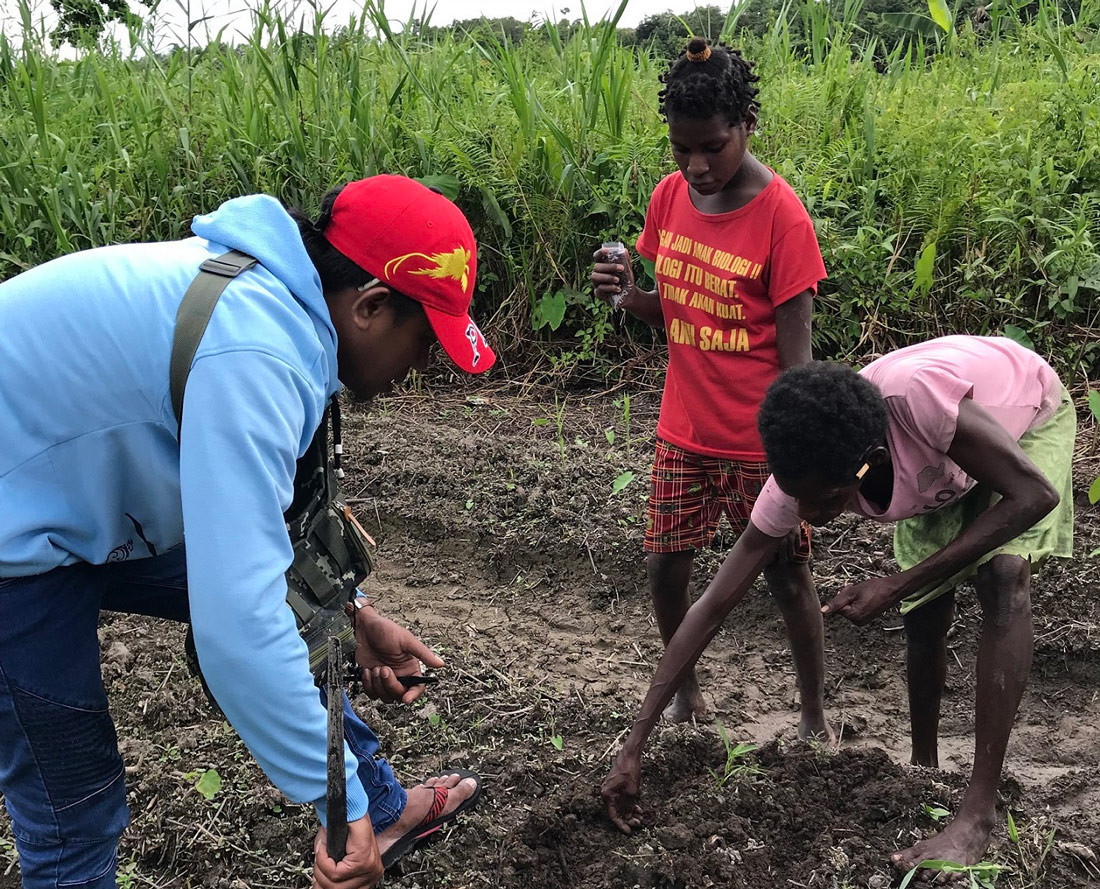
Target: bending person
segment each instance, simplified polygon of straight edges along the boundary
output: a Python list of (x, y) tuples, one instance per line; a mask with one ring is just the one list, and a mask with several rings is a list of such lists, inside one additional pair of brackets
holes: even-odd
[[(315, 223), (264, 194), (237, 198), (194, 220), (190, 239), (103, 247), (61, 257), (0, 284), (0, 393), (0, 792), (11, 817), (24, 888), (115, 887), (118, 839), (129, 820), (121, 758), (101, 676), (97, 630), (101, 608), (191, 622), (198, 660), (215, 699), (269, 778), (292, 800), (313, 803), (323, 820), (326, 812), (326, 717), (287, 595), (293, 550), (285, 515), (297, 493), (296, 462), (308, 451), (333, 396), (343, 387), (368, 400), (427, 364), (437, 342), (465, 372), (486, 371), (495, 357), (468, 314), (477, 268), (473, 231), (457, 206), (412, 179), (378, 175), (330, 191)], [(316, 837), (314, 885), (326, 889), (374, 886), (387, 866), (427, 834), (476, 802), (481, 783), (458, 768), (405, 790), (379, 752), (379, 738), (348, 709), (346, 723), (348, 855), (337, 864), (326, 852), (324, 827)], [(411, 702), (424, 688), (407, 689), (397, 678), (443, 662), (418, 639), (355, 597), (357, 656), (366, 690), (381, 700)], [(179, 427), (169, 384), (177, 311), (201, 265), (221, 269), (231, 249), (259, 261), (230, 281), (217, 301), (190, 367)], [(306, 568), (325, 585), (325, 567), (310, 561)]]
[(1007, 743), (1030, 668), (1034, 643), (1029, 591), (1031, 572), (1049, 556), (1071, 556), (1073, 516), (1071, 468), (1076, 422), (1072, 401), (1055, 372), (1037, 355), (1008, 339), (954, 335), (902, 349), (871, 363), (859, 373), (838, 364), (819, 362), (784, 372), (770, 388), (758, 418), (772, 476), (754, 507), (750, 522), (701, 599), (691, 608), (662, 658), (638, 719), (602, 789), (611, 820), (626, 833), (641, 823), (638, 802), (641, 751), (661, 711), (731, 611), (800, 519), (821, 526), (846, 511), (895, 525), (895, 553), (901, 572), (848, 586), (821, 610), (863, 624), (899, 605), (908, 639), (907, 661), (914, 765), (938, 766), (937, 732), (946, 668), (946, 634), (953, 618), (955, 585), (973, 575), (983, 618), (977, 665), (975, 753), (971, 778), (956, 817), (939, 834), (892, 855), (893, 864), (906, 870), (935, 858), (969, 865), (979, 861), (987, 849), (994, 822), (996, 794)]

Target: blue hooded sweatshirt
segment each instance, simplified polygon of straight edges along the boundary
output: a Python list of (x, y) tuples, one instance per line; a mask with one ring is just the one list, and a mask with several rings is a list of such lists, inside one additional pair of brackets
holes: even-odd
[[(286, 596), (285, 572), (293, 555), (282, 515), (291, 503), (295, 466), (321, 422), (326, 402), (338, 389), (336, 336), (316, 273), (290, 215), (270, 196), (238, 198), (193, 221), (194, 238), (173, 242), (104, 247), (62, 257), (0, 283), (0, 578), (26, 576), (66, 565), (144, 558), (186, 542), (189, 603), (197, 653), (209, 686), (225, 714), (273, 783), (292, 800), (313, 802), (323, 820), (326, 789), (326, 718)], [(247, 252), (262, 263), (229, 283), (215, 308), (187, 381), (182, 436), (179, 440), (169, 390), (169, 362), (177, 309), (201, 262), (231, 249)], [(346, 750), (348, 819), (362, 818), (369, 806), (350, 750)]]

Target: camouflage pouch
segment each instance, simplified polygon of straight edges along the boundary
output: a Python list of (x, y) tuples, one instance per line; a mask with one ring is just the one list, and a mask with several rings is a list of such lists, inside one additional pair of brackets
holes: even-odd
[[(296, 469), (294, 501), (285, 516), (294, 552), (293, 561), (287, 573), (287, 601), (295, 614), (300, 632), (307, 644), (311, 671), (319, 677), (326, 664), (328, 638), (335, 635), (340, 641), (344, 654), (350, 658), (355, 646), (352, 628), (344, 612), (344, 606), (356, 593), (356, 588), (373, 569), (371, 554), (373, 541), (355, 518), (339, 489), (340, 468), (339, 409), (334, 399), (306, 453), (300, 458)], [(330, 414), (336, 443), (331, 452), (327, 444)]]

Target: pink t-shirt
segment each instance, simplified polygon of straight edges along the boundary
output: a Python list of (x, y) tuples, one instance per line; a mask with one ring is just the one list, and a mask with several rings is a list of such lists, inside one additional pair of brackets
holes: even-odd
[[(877, 386), (886, 401), (888, 421), (886, 437), (894, 472), (892, 500), (885, 511), (878, 511), (859, 495), (849, 510), (883, 523), (931, 512), (954, 501), (977, 483), (946, 455), (955, 435), (960, 401), (968, 396), (992, 415), (1014, 439), (1050, 418), (1058, 407), (1063, 387), (1055, 371), (1037, 354), (1004, 337), (948, 336), (901, 349), (872, 362), (859, 373)], [(782, 492), (773, 478), (769, 478), (754, 506), (750, 521), (766, 535), (783, 537), (798, 524), (796, 501)]]

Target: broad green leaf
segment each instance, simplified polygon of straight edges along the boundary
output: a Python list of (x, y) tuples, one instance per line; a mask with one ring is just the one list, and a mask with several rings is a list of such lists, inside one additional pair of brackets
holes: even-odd
[(947, 33), (952, 30), (952, 20), (950, 11), (945, 0), (928, 0), (929, 13), (934, 22), (940, 27), (943, 32)]
[(1096, 419), (1100, 421), (1100, 390), (1090, 390), (1088, 397), (1088, 404), (1091, 412)]
[(564, 291), (559, 290), (555, 293), (545, 293), (536, 304), (532, 319), (532, 325), (536, 330), (548, 325), (551, 329), (556, 331), (563, 322), (566, 309), (566, 300)]
[(1021, 345), (1033, 351), (1035, 350), (1034, 343), (1026, 331), (1019, 327), (1009, 324), (1005, 324), (1003, 330), (1004, 335)]
[(563, 748), (564, 741), (562, 736), (556, 735), (550, 738), (551, 743), (557, 750), (561, 751)]
[(915, 286), (922, 295), (928, 295), (933, 282), (933, 270), (936, 253), (936, 245), (933, 241), (927, 245), (922, 252), (915, 266)]
[(221, 779), (219, 774), (216, 770), (210, 769), (203, 772), (199, 777), (195, 784), (195, 788), (205, 799), (210, 800), (221, 790)]
[(906, 30), (929, 40), (939, 33), (939, 29), (933, 20), (927, 16), (917, 13), (882, 13), (883, 23), (902, 30)]
[(428, 187), (438, 188), (450, 201), (457, 201), (461, 187), (461, 182), (458, 177), (451, 174), (440, 173), (419, 177), (418, 181)]
[(1098, 502), (1100, 502), (1100, 478), (1096, 478), (1091, 485), (1089, 489), (1088, 495), (1090, 503), (1094, 505)]
[(612, 487), (612, 494), (618, 494), (634, 479), (634, 473), (631, 471), (625, 471), (618, 476), (614, 481)]

